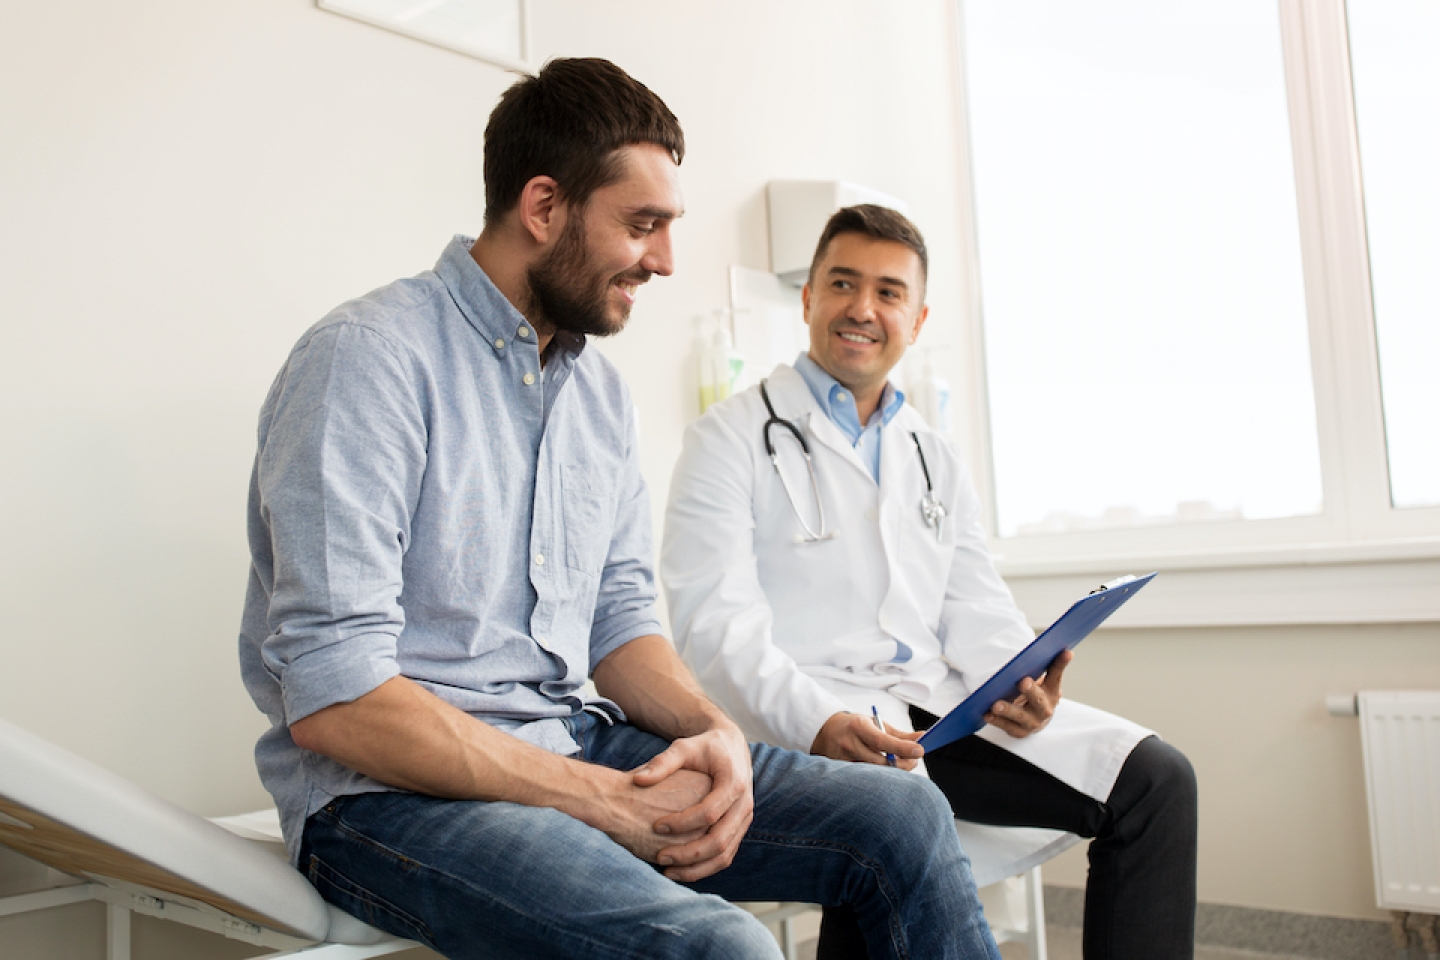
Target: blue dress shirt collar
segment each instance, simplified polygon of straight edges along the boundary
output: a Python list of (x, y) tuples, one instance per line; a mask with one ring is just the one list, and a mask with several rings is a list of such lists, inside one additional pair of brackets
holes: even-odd
[[(792, 365), (806, 382), (817, 402), (830, 418), (853, 443), (859, 440), (864, 428), (859, 422), (857, 410), (852, 393), (827, 372), (803, 351)], [(906, 395), (887, 380), (875, 412), (880, 416), (879, 426), (888, 425), (903, 405)], [(875, 423), (875, 414), (870, 421)]]

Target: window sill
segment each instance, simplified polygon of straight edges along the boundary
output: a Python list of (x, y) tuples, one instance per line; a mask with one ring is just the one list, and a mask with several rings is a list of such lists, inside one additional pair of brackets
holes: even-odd
[(1161, 572), (1154, 583), (1107, 622), (1106, 628), (1162, 628), (1258, 625), (1440, 622), (1440, 536), (1389, 540), (1260, 547), (1218, 551), (1100, 556), (1066, 560), (999, 560), (999, 569), (1031, 623), (1042, 627), (1100, 582), (1127, 573)]

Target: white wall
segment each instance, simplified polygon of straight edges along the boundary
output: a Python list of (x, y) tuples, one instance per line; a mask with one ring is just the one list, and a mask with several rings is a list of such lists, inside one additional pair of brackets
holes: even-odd
[(474, 227), (483, 209), (479, 161), (483, 117), (506, 81), (501, 72), (316, 11), (301, 0), (231, 5), (153, 1), (123, 5), (79, 1), (25, 6), (0, 35), (0, 105), (4, 134), (0, 157), (0, 309), (6, 340), (0, 359), (0, 501), (6, 505), (0, 584), (6, 614), (0, 714), (207, 814), (235, 812), (266, 801), (246, 757), (263, 723), (238, 683), (234, 647), (247, 562), (243, 510), (258, 402), (296, 335), (338, 300), (430, 265), (448, 233)]
[[(340, 300), (431, 266), (451, 233), (477, 231), (482, 216), (481, 145), (485, 117), (512, 77), (495, 67), (318, 10), (310, 0), (254, 0), (241, 4), (61, 0), (9, 9), (0, 39), (0, 419), (0, 501), (8, 507), (0, 531), (0, 716), (93, 760), (198, 813), (217, 816), (270, 804), (251, 766), (251, 746), (265, 724), (239, 684), (234, 647), (246, 571), (244, 504), (258, 405), (287, 350), (302, 331)], [(937, 1), (894, 6), (847, 0), (711, 3), (532, 0), (536, 63), (557, 54), (610, 57), (661, 94), (683, 121), (690, 151), (681, 173), (688, 209), (677, 236), (678, 273), (643, 290), (629, 331), (601, 348), (621, 365), (642, 407), (645, 465), (659, 513), (681, 429), (696, 404), (687, 358), (691, 316), (728, 304), (728, 265), (768, 266), (763, 186), (771, 178), (848, 178), (906, 198), (920, 210), (939, 264), (954, 263), (955, 146), (947, 8)], [(100, 954), (99, 912), (84, 906), (0, 921), (5, 957)], [(155, 930), (137, 936), (137, 957), (179, 954), (182, 941)], [(955, 285), (942, 267), (932, 285), (936, 319), (954, 315)], [(15, 857), (0, 853), (0, 896), (31, 876)]]
[[(1325, 695), (1369, 689), (1440, 689), (1440, 624), (1275, 627), (1103, 631), (1085, 642), (1065, 678), (1067, 696), (1122, 713), (1156, 730), (1191, 757), (1200, 785), (1199, 897), (1205, 902), (1351, 918), (1389, 919), (1375, 907), (1358, 719), (1329, 716), (1324, 705)], [(1046, 882), (1083, 886), (1085, 862), (1082, 846), (1045, 866)]]

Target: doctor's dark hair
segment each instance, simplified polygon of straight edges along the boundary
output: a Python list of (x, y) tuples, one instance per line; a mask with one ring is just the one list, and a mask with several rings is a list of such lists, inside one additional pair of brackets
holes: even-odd
[(618, 180), (624, 173), (618, 150), (636, 143), (654, 143), (666, 149), (678, 166), (684, 155), (684, 137), (677, 118), (654, 93), (609, 61), (596, 58), (551, 59), (537, 75), (525, 77), (506, 90), (489, 118), (484, 137), (483, 171), (486, 199), (485, 224), (494, 224), (516, 207), (525, 184), (538, 175), (555, 179), (564, 201), (582, 207), (596, 189)]
[(823, 230), (809, 269), (808, 282), (813, 284), (816, 270), (831, 242), (838, 236), (845, 234), (861, 234), (874, 239), (899, 243), (913, 251), (919, 258), (923, 280), (928, 279), (928, 253), (923, 236), (917, 227), (904, 215), (890, 208), (872, 204), (861, 204), (840, 209), (830, 217)]

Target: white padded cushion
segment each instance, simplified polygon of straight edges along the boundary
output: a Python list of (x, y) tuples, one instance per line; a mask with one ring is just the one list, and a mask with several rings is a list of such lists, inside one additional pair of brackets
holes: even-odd
[(284, 846), (284, 839), (277, 809), (273, 807), (248, 813), (222, 817), (209, 818), (211, 822), (242, 838), (263, 843)]
[(313, 940), (326, 940), (330, 931), (330, 911), (316, 890), (293, 868), (252, 843), (147, 792), (116, 775), (0, 719), (0, 814), (0, 842), (30, 857), (70, 873), (120, 880), (202, 901), (234, 915), (283, 932)]
[(956, 828), (962, 847), (971, 860), (972, 873), (977, 887), (985, 887), (1025, 872), (1057, 855), (1081, 840), (1074, 834), (1038, 828), (992, 826), (956, 820)]
[[(256, 843), (273, 855), (283, 859), (287, 858), (278, 813), (275, 807), (243, 814), (209, 819), (235, 835)], [(366, 924), (332, 905), (327, 905), (330, 917), (328, 937), (329, 942), (351, 945), (366, 945), (392, 939), (388, 934)]]
[(350, 945), (366, 945), (397, 939), (390, 935), (346, 913), (333, 905), (326, 904), (329, 915), (329, 942)]

